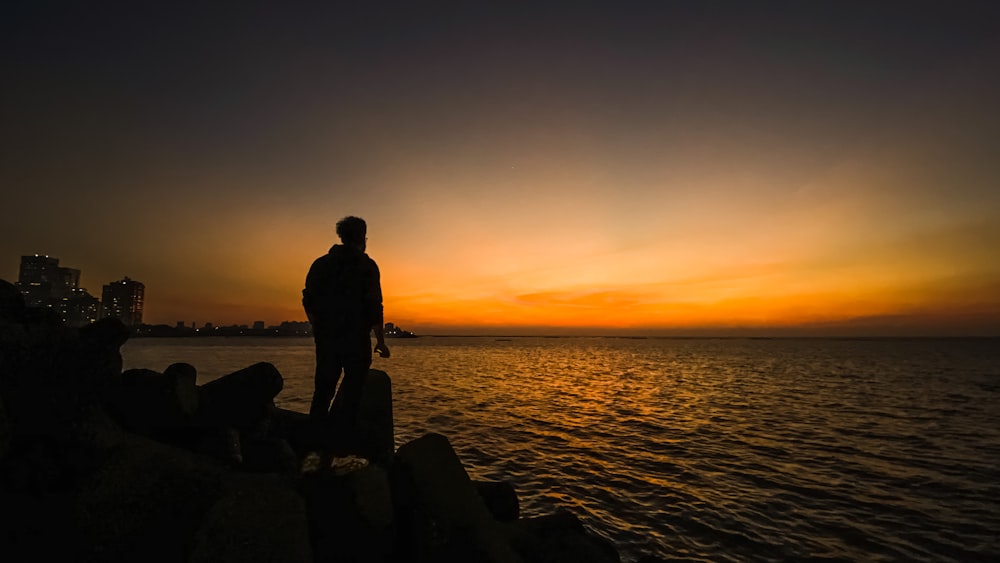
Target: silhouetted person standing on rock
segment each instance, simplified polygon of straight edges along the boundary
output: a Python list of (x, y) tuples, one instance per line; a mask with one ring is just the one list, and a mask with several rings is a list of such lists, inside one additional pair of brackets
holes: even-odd
[[(303, 293), (303, 306), (312, 325), (316, 349), (315, 389), (309, 414), (315, 419), (325, 421), (330, 417), (353, 438), (365, 378), (372, 361), (371, 331), (375, 331), (377, 342), (374, 349), (384, 358), (389, 357), (390, 352), (384, 341), (382, 297), (378, 265), (365, 253), (367, 224), (360, 217), (348, 216), (337, 222), (336, 231), (342, 242), (331, 247), (328, 253), (316, 259), (308, 272)], [(342, 370), (345, 376), (334, 401), (334, 393)]]

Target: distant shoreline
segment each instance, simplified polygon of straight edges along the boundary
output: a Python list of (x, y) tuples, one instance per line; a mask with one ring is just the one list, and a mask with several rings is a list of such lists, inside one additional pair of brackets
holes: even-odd
[[(969, 336), (895, 336), (791, 335), (769, 336), (717, 335), (589, 335), (527, 335), (493, 334), (421, 334), (410, 337), (386, 337), (392, 341), (435, 338), (504, 339), (590, 339), (613, 340), (800, 340), (865, 341), (918, 340), (1000, 340), (1000, 336), (973, 335)], [(272, 328), (262, 329), (223, 327), (208, 329), (186, 329), (182, 331), (171, 327), (166, 330), (143, 327), (132, 331), (131, 338), (209, 338), (214, 337), (303, 338), (312, 338), (311, 332), (290, 332)]]

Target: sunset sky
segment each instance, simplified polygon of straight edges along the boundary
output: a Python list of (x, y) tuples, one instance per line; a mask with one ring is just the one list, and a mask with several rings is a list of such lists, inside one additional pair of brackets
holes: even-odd
[(115, 6), (15, 1), (0, 18), (3, 76), (0, 136), (0, 278), (15, 282), (21, 254), (47, 254), (82, 272), (80, 284), (99, 296), (102, 285), (127, 275), (146, 284), (146, 323), (222, 324), (305, 320), (299, 300), (310, 262), (335, 242), (334, 223), (350, 213), (369, 223), (369, 253), (381, 267), (387, 320), (422, 334), (721, 334), (1000, 335), (1000, 11), (996, 2), (556, 2), (530, 7), (506, 3), (359, 2), (351, 9), (332, 2), (182, 7), (178, 4)]

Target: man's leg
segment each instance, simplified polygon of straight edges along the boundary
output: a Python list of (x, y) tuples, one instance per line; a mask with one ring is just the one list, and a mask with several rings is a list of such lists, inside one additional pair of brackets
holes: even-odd
[(314, 390), (310, 410), (310, 416), (316, 420), (326, 420), (330, 413), (331, 401), (333, 400), (337, 382), (340, 375), (341, 365), (331, 343), (316, 339), (316, 368), (314, 382)]
[(331, 415), (335, 418), (336, 423), (344, 432), (348, 439), (348, 444), (355, 445), (359, 442), (357, 423), (365, 381), (371, 362), (370, 351), (367, 356), (352, 357), (344, 362), (344, 378), (337, 393)]

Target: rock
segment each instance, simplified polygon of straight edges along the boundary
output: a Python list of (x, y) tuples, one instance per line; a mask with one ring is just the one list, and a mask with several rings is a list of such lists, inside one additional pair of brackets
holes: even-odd
[(300, 458), (304, 456), (306, 452), (323, 448), (321, 430), (307, 414), (276, 407), (270, 413), (273, 434), (286, 440)]
[(240, 440), (242, 463), (241, 470), (246, 471), (268, 473), (277, 473), (292, 479), (298, 474), (298, 462), (296, 454), (285, 440), (278, 438), (262, 438), (243, 435)]
[(165, 430), (191, 428), (195, 423), (194, 419), (198, 408), (198, 391), (195, 384), (196, 376), (195, 369), (188, 364), (173, 364), (163, 373), (145, 369), (130, 369), (121, 374), (120, 383), (109, 391), (107, 402), (111, 411), (122, 425), (129, 430), (147, 435), (152, 435)]
[(9, 419), (8, 418), (2, 394), (0, 394), (0, 462), (2, 462), (10, 448), (12, 431)]
[(357, 427), (359, 434), (359, 454), (373, 462), (386, 466), (391, 463), (395, 449), (392, 403), (391, 380), (385, 371), (370, 369), (365, 379), (359, 411)]
[(95, 407), (83, 415), (75, 431), (66, 444), (67, 457), (73, 472), (79, 475), (86, 475), (91, 473), (101, 466), (114, 451), (129, 439), (131, 435), (111, 418), (103, 408)]
[(304, 500), (285, 480), (275, 475), (259, 474), (235, 474), (225, 479), (224, 494), (208, 511), (196, 535), (194, 548), (190, 559), (191, 563), (265, 563), (309, 563), (313, 562)]
[(218, 451), (213, 451), (218, 457), (235, 465), (241, 464), (244, 462), (241, 436), (240, 432), (233, 428), (226, 428), (215, 434), (222, 438), (221, 443), (222, 448)]
[(199, 406), (196, 418), (202, 426), (231, 427), (241, 430), (252, 430), (266, 419), (270, 410), (274, 408), (273, 399), (283, 388), (283, 378), (273, 364), (261, 362), (199, 386)]
[(97, 345), (93, 339), (82, 337), (80, 331), (59, 325), (30, 323), (20, 324), (0, 322), (3, 337), (0, 343), (0, 395), (3, 399), (12, 439), (45, 436), (61, 440), (78, 423), (83, 413), (103, 403), (109, 386), (120, 374), (114, 370), (121, 365), (116, 361), (117, 350)]
[(187, 561), (195, 542), (194, 538), (206, 513), (223, 495), (223, 467), (201, 456), (136, 435), (128, 435), (97, 471), (79, 477), (75, 503), (76, 527), (84, 541), (76, 555), (76, 560), (93, 561)]
[(27, 310), (26, 304), (23, 296), (20, 291), (16, 286), (5, 280), (0, 280), (0, 322), (21, 323), (25, 321)]
[(120, 319), (113, 317), (106, 317), (91, 324), (86, 325), (80, 328), (81, 338), (101, 348), (117, 351), (125, 344), (129, 337), (129, 329)]
[(0, 517), (5, 522), (0, 532), (0, 550), (4, 561), (77, 561), (82, 538), (75, 524), (73, 497), (70, 492), (36, 494), (31, 492), (7, 489), (0, 489)]
[(9, 490), (20, 492), (26, 492), (35, 497), (40, 497), (67, 490), (71, 475), (65, 457), (66, 453), (60, 442), (50, 437), (38, 437), (30, 440), (19, 440), (13, 444), (8, 458), (2, 468), (2, 481)]
[(508, 482), (486, 482), (474, 481), (474, 486), (490, 512), (498, 521), (504, 522), (515, 521), (520, 517), (519, 507), (519, 500), (513, 486)]
[(323, 460), (316, 454), (307, 457), (300, 488), (306, 501), (315, 560), (319, 562), (332, 561), (358, 562), (365, 561), (389, 561), (393, 555), (395, 531), (394, 511), (390, 486), (386, 470), (373, 464), (344, 475), (337, 475), (330, 467), (330, 459)]
[(620, 557), (615, 547), (610, 541), (587, 530), (576, 516), (566, 511), (560, 511), (555, 514), (511, 522), (506, 525), (506, 531), (511, 544), (523, 558), (526, 563), (620, 563)]
[(108, 317), (78, 329), (80, 341), (85, 351), (84, 364), (90, 366), (93, 373), (89, 379), (95, 386), (95, 390), (103, 402), (107, 402), (111, 391), (120, 381), (123, 365), (123, 360), (120, 350), (129, 337), (129, 329), (117, 318)]
[(172, 384), (172, 390), (176, 396), (179, 409), (187, 417), (192, 416), (197, 412), (199, 401), (199, 390), (197, 386), (197, 372), (195, 367), (186, 363), (173, 363), (165, 369), (164, 375)]
[(497, 521), (493, 518), (447, 439), (439, 434), (429, 434), (403, 445), (398, 451), (393, 469), (393, 489), (400, 529), (401, 548), (416, 561), (460, 561), (517, 562), (522, 560), (508, 543)]

